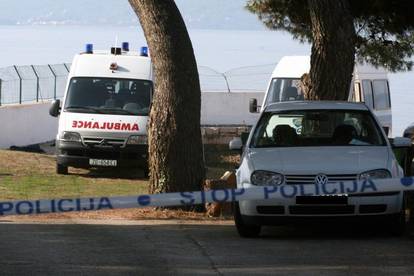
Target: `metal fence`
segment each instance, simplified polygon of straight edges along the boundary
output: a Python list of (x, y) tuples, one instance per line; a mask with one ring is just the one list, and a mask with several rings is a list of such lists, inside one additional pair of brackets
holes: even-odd
[[(0, 68), (0, 105), (33, 102), (59, 98), (63, 97), (68, 74), (70, 69), (70, 63), (62, 63), (64, 64), (12, 66)], [(222, 73), (215, 70), (209, 67), (203, 66), (198, 67), (201, 88), (202, 92), (264, 92), (272, 71), (275, 64), (243, 67), (232, 69)]]
[(267, 65), (248, 66), (235, 68), (221, 73), (209, 67), (203, 66), (199, 66), (198, 68), (200, 79), (200, 83), (202, 92), (227, 92), (231, 93), (244, 92), (263, 92), (265, 91), (270, 77), (275, 64), (265, 64)]
[(43, 100), (60, 98), (63, 96), (66, 83), (67, 76), (70, 68), (70, 64), (49, 64), (47, 65), (32, 65), (16, 66), (16, 65), (3, 68), (0, 68), (0, 105), (30, 102)]

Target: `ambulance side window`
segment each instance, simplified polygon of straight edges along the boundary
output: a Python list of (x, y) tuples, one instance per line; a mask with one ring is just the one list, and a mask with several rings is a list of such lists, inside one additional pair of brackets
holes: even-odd
[(362, 84), (364, 100), (365, 104), (369, 107), (373, 109), (374, 107), (374, 102), (372, 88), (371, 80), (362, 80)]
[(372, 84), (374, 100), (375, 102), (375, 109), (377, 110), (381, 110), (390, 109), (391, 106), (390, 101), (390, 97), (388, 84), (387, 80), (373, 80)]
[(361, 87), (361, 86), (360, 82), (355, 82), (354, 85), (354, 90), (352, 96), (352, 101), (355, 102), (362, 102)]

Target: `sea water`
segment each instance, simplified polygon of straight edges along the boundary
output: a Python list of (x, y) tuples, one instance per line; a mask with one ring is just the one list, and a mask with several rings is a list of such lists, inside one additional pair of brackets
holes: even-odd
[[(146, 45), (145, 38), (140, 27), (82, 26), (0, 26), (0, 67), (15, 65), (40, 64), (50, 64), (70, 62), (74, 54), (84, 51), (84, 44), (93, 43), (95, 49), (108, 49), (112, 46), (119, 45), (124, 41), (129, 41), (131, 50), (138, 50), (141, 46)], [(189, 31), (198, 65), (207, 66), (219, 72), (225, 72), (234, 68), (277, 63), (282, 56), (289, 55), (308, 55), (310, 51), (310, 45), (301, 43), (292, 39), (289, 33), (276, 31), (204, 30), (190, 29)], [(409, 72), (389, 74), (392, 100), (393, 120), (393, 136), (400, 136), (405, 128), (414, 121), (414, 72)]]

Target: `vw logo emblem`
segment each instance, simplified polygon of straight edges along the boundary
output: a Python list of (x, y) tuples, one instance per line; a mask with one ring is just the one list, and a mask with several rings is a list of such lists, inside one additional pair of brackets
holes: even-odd
[(328, 178), (325, 174), (318, 174), (315, 178), (315, 184), (317, 184), (322, 185), (327, 184), (329, 179)]

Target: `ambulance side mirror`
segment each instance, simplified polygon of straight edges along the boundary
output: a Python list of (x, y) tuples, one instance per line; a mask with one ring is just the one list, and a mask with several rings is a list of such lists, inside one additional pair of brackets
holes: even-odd
[(258, 113), (258, 108), (257, 99), (253, 98), (252, 97), (249, 101), (249, 112), (252, 113)]
[(60, 100), (58, 99), (53, 101), (51, 107), (49, 109), (49, 113), (51, 116), (56, 117), (60, 115), (60, 109), (61, 111), (60, 104)]

